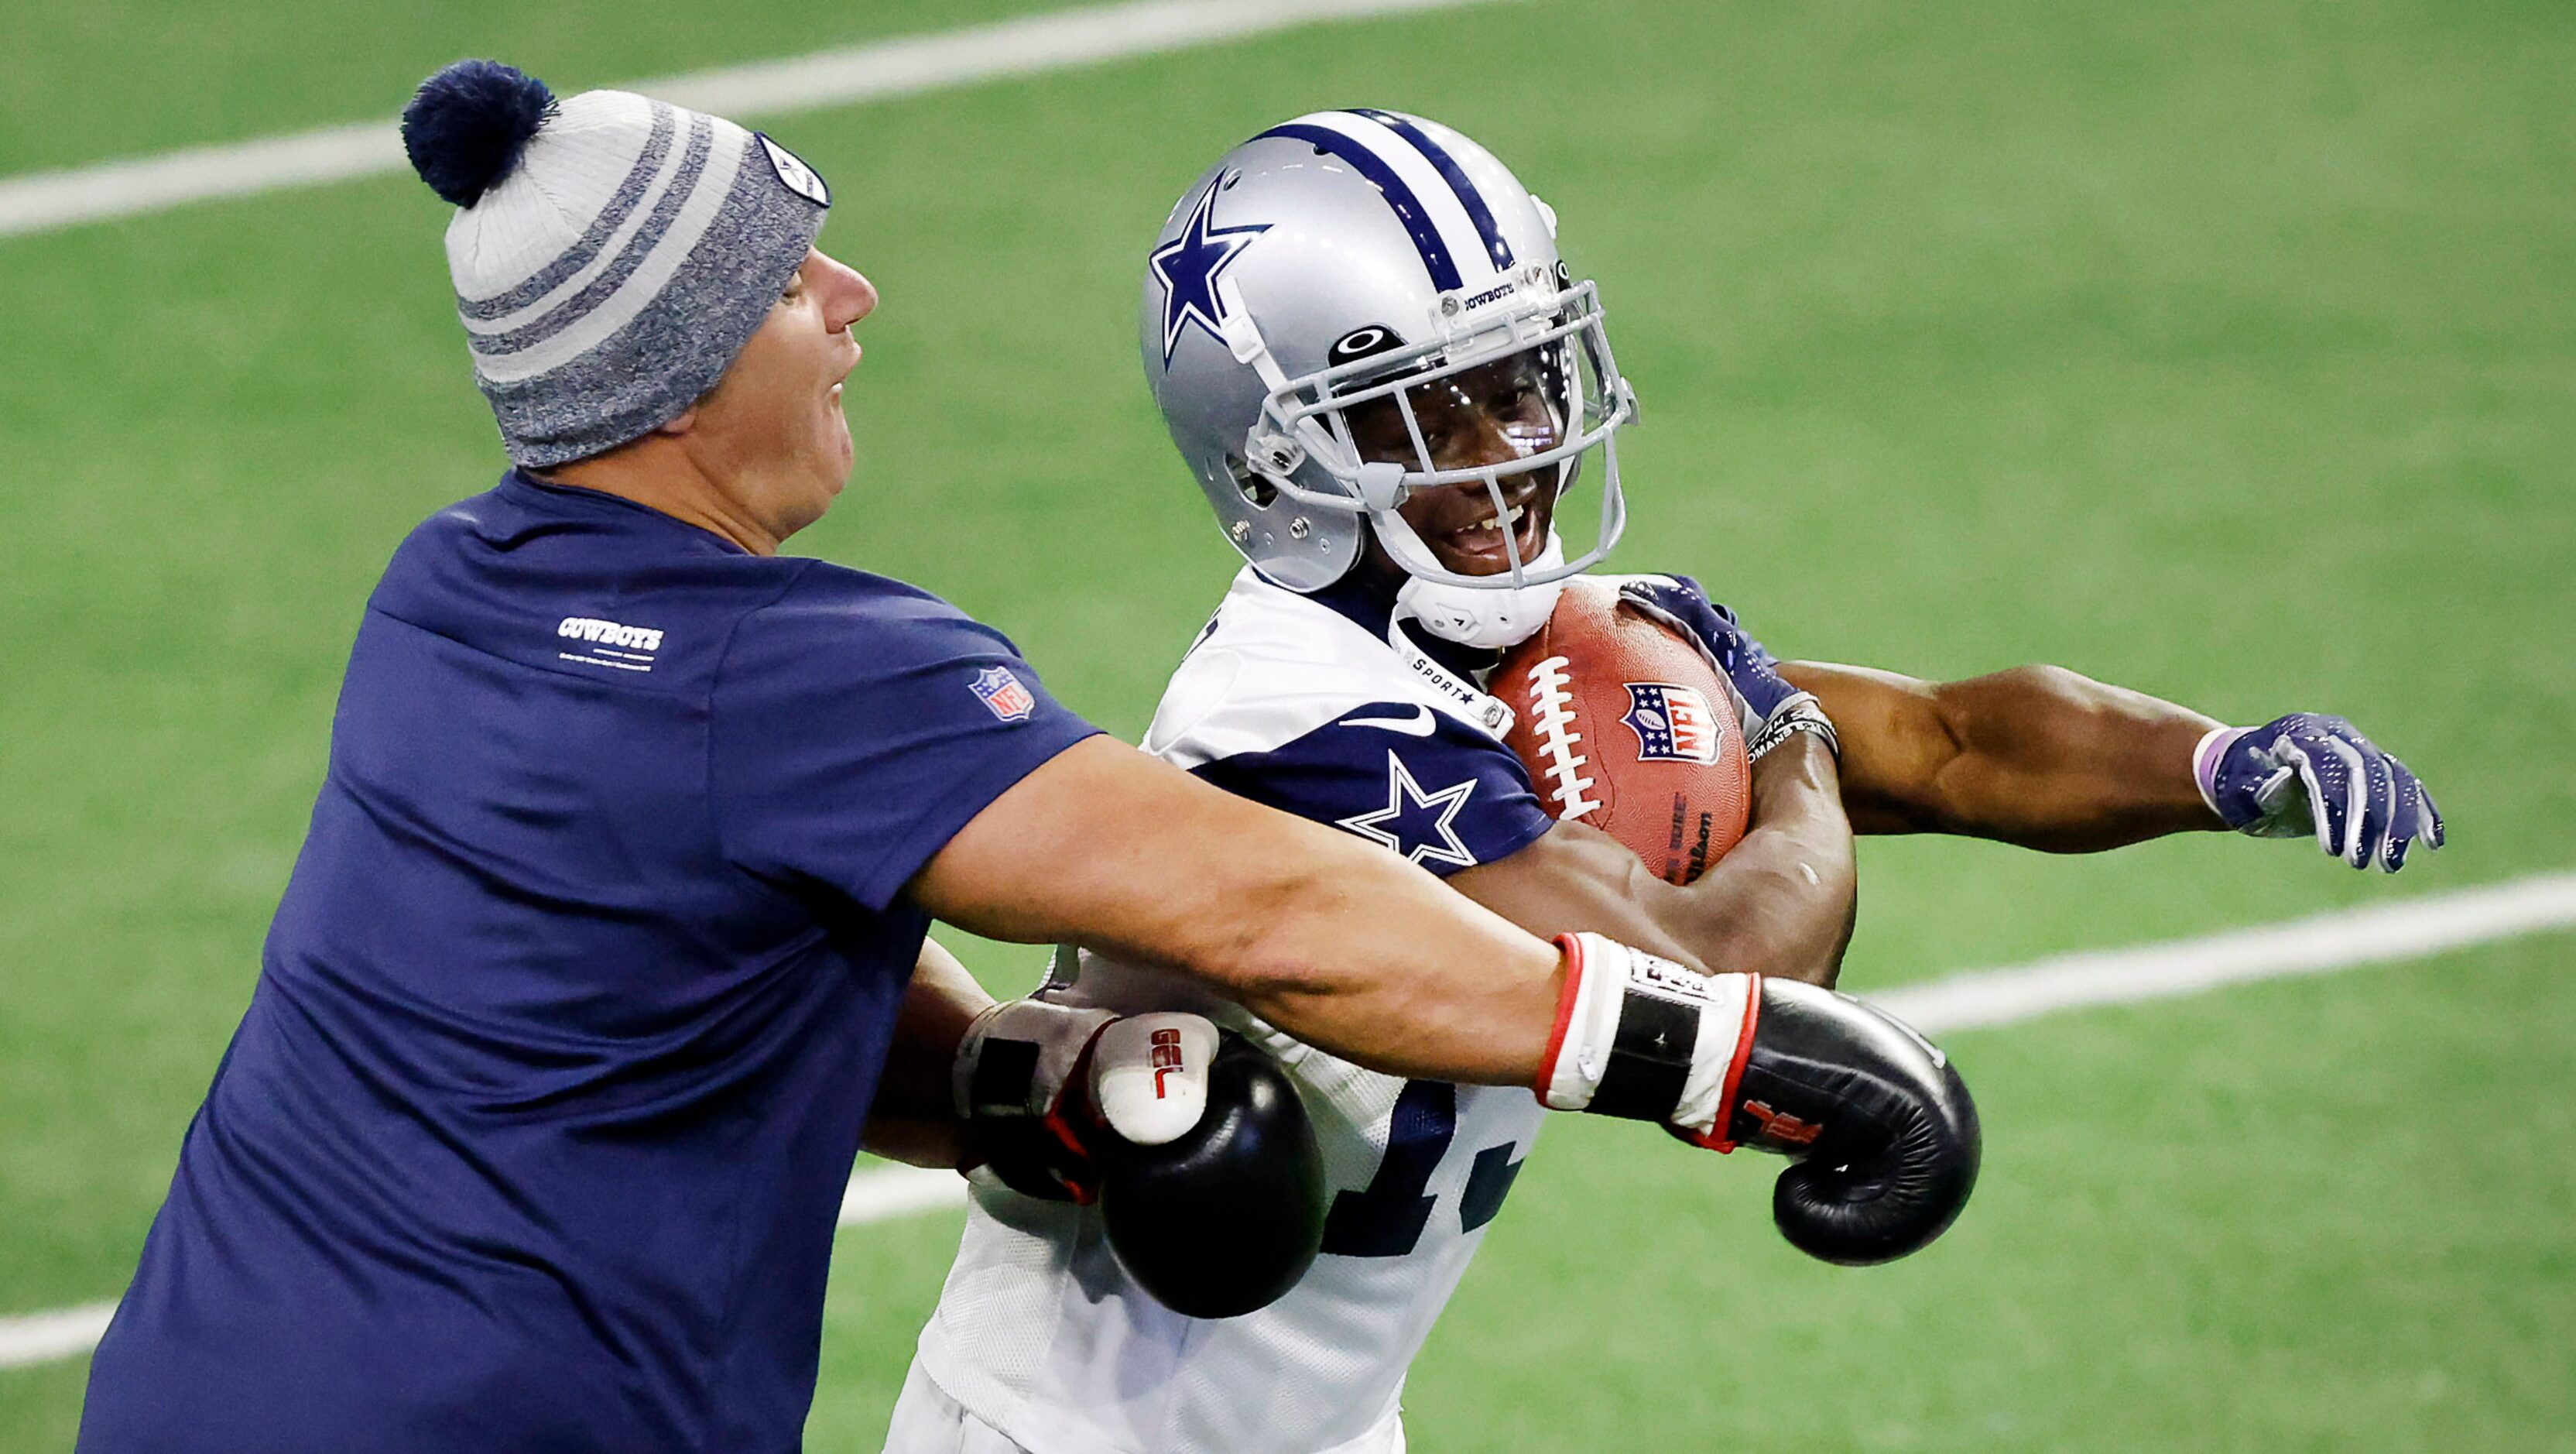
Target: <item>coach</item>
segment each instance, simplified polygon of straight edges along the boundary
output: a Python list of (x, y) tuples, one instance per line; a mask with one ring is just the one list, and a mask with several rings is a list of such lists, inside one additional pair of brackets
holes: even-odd
[(415, 168), (457, 211), (445, 244), (475, 367), (515, 466), (494, 489), (439, 512), (400, 545), (365, 609), (337, 706), (328, 769), (246, 1013), (185, 1138), (173, 1183), (91, 1372), (82, 1450), (778, 1450), (796, 1447), (811, 1395), (835, 1207), (892, 1049), (925, 1071), (886, 1085), (938, 1113), (949, 1053), (981, 996), (924, 942), (929, 918), (1020, 941), (1072, 940), (1197, 974), (1299, 1036), (1395, 1072), (1527, 1085), (1540, 1075), (1562, 983), (1558, 952), (1346, 835), (1252, 807), (1111, 741), (1054, 701), (1004, 637), (902, 582), (774, 552), (827, 508), (853, 463), (839, 399), (875, 289), (813, 246), (831, 194), (794, 154), (724, 120), (617, 91), (556, 100), (516, 70), (466, 61), (428, 81), (404, 118)]

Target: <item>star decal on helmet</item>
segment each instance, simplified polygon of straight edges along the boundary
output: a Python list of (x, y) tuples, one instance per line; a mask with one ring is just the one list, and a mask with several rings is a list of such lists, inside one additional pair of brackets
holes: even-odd
[(1267, 230), (1267, 223), (1220, 229), (1212, 225), (1213, 200), (1226, 181), (1222, 178), (1210, 185), (1195, 204), (1179, 236), (1150, 254), (1149, 268), (1165, 288), (1163, 326), (1165, 363), (1168, 368), (1184, 327), (1193, 321), (1222, 342), (1219, 326), (1224, 309), (1215, 291), (1218, 276), (1254, 238)]
[(1472, 867), (1478, 862), (1457, 834), (1452, 822), (1475, 789), (1478, 780), (1472, 777), (1436, 792), (1425, 792), (1398, 754), (1389, 751), (1389, 798), (1387, 807), (1338, 820), (1337, 826), (1376, 842), (1416, 864), (1438, 863), (1458, 867)]

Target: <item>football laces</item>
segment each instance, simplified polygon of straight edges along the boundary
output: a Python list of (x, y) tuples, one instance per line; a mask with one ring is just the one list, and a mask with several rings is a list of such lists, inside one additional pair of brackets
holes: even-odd
[(1528, 693), (1533, 715), (1533, 731), (1545, 764), (1542, 773), (1548, 784), (1546, 796), (1556, 804), (1559, 820), (1577, 819), (1600, 808), (1603, 804), (1587, 795), (1595, 780), (1579, 772), (1588, 760), (1580, 751), (1584, 741), (1575, 724), (1567, 657), (1559, 654), (1542, 660), (1530, 673)]

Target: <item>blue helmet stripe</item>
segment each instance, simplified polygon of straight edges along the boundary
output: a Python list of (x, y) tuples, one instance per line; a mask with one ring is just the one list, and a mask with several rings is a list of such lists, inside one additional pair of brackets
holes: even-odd
[(1491, 262), (1498, 271), (1510, 267), (1515, 257), (1498, 223), (1476, 187), (1452, 156), (1409, 119), (1399, 114), (1371, 108), (1351, 108), (1353, 114), (1369, 118), (1394, 131), (1432, 163), (1460, 201), (1484, 241)]
[(1412, 238), (1436, 290), (1446, 292), (1461, 287), (1462, 278), (1444, 239), (1421, 202), (1392, 167), (1360, 141), (1327, 127), (1291, 122), (1268, 130), (1254, 140), (1277, 137), (1301, 140), (1343, 160), (1380, 190)]

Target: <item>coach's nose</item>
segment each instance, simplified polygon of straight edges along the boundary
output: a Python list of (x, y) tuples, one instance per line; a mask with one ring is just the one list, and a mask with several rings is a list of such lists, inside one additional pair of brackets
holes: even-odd
[(824, 314), (827, 325), (835, 331), (846, 329), (872, 312), (880, 301), (878, 291), (868, 278), (850, 266), (826, 255), (818, 254), (824, 266)]

